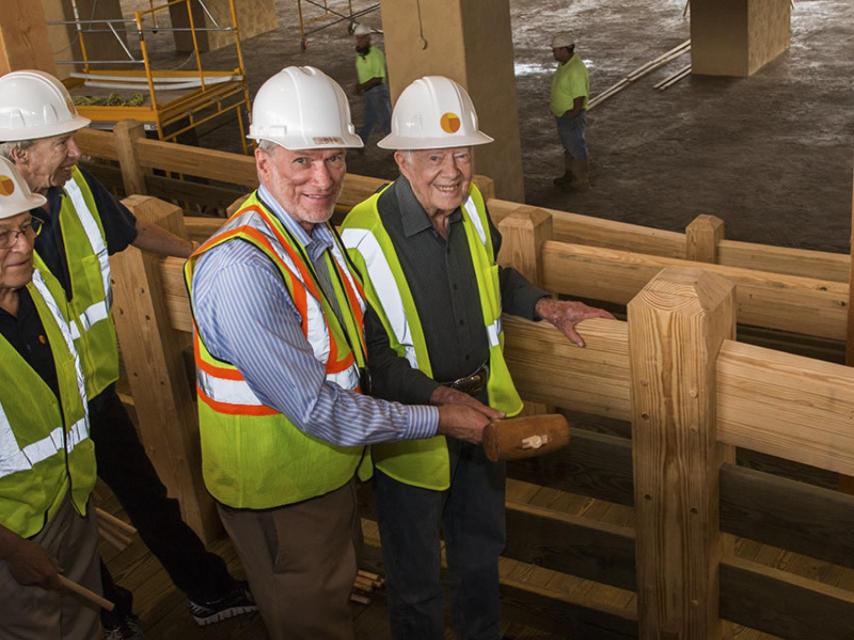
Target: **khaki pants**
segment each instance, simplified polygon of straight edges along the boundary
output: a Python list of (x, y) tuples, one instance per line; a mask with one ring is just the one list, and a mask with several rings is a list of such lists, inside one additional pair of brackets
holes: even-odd
[[(91, 640), (101, 637), (98, 609), (65, 590), (54, 591), (35, 586), (21, 586), (11, 575), (6, 562), (0, 562), (0, 636), (5, 640)], [(102, 593), (97, 549), (98, 537), (93, 508), (90, 503), (87, 517), (81, 517), (74, 509), (69, 497), (66, 497), (56, 515), (33, 540), (44, 548), (63, 570), (63, 575), (97, 593)]]
[(352, 640), (354, 635), (349, 598), (357, 570), (354, 541), (360, 532), (354, 480), (340, 488), (322, 496), (276, 509), (261, 511), (232, 509), (219, 504), (219, 512), (224, 525), (237, 550), (271, 640)]

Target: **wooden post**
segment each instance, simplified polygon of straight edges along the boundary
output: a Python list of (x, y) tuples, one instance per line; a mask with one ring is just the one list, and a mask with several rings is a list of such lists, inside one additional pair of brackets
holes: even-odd
[(124, 120), (117, 123), (113, 130), (115, 145), (121, 171), (125, 194), (129, 196), (147, 194), (145, 179), (146, 172), (139, 163), (136, 151), (137, 140), (145, 138), (144, 124), (133, 120)]
[[(160, 257), (130, 247), (111, 258), (114, 297), (113, 316), (117, 330), (121, 353), (136, 409), (141, 439), (169, 493), (180, 501), (184, 520), (207, 542), (218, 536), (221, 530), (215, 506), (202, 481), (197, 413), (181, 350), (187, 342), (186, 336), (171, 327), (159, 265)], [(135, 195), (122, 201), (142, 223), (156, 222), (176, 234), (184, 236), (182, 212), (180, 208), (152, 197)]]
[(498, 226), (502, 236), (502, 245), (498, 261), (504, 266), (512, 266), (533, 284), (541, 284), (543, 273), (543, 259), (542, 250), (544, 243), (553, 238), (553, 227), (551, 215), (545, 211), (531, 206), (522, 205), (512, 213), (502, 219)]
[(725, 279), (699, 269), (668, 268), (661, 271), (628, 305), (633, 428), (633, 454), (637, 541), (638, 611), (640, 638), (648, 640), (667, 638), (714, 640), (723, 637), (724, 629), (718, 614), (718, 569), (723, 545), (719, 527), (719, 468), (723, 461), (734, 461), (734, 448), (719, 445), (716, 440), (716, 358), (723, 341), (735, 335), (734, 286)]
[(687, 242), (686, 253), (686, 258), (693, 261), (711, 263), (718, 263), (718, 246), (720, 241), (724, 239), (725, 229), (724, 221), (714, 215), (700, 214), (686, 227), (686, 238)]
[(44, 9), (41, 1), (25, 0), (4, 0), (0, 14), (0, 75), (19, 69), (39, 69), (56, 75), (56, 66), (53, 59), (51, 41), (48, 34)]

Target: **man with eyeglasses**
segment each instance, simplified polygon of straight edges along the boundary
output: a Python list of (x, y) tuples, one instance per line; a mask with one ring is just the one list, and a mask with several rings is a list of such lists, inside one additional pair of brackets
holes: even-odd
[[(189, 257), (193, 245), (155, 225), (141, 225), (101, 184), (77, 164), (81, 155), (72, 135), (91, 121), (78, 114), (63, 83), (44, 71), (14, 71), (0, 78), (0, 154), (13, 162), (33, 192), (45, 195), (46, 203), (32, 212), (44, 224), (35, 244), (37, 265), (55, 276), (56, 296), (65, 296), (75, 319), (75, 341), (81, 356), (89, 400), (92, 437), (97, 446), (98, 473), (116, 495), (144, 542), (160, 561), (175, 584), (188, 595), (191, 615), (201, 626), (256, 609), (246, 585), (233, 579), (221, 558), (206, 551), (198, 536), (182, 521), (178, 502), (168, 496), (114, 388), (119, 372), (117, 340), (110, 312), (111, 285), (108, 256), (132, 246), (163, 255)], [(132, 593), (115, 586), (104, 568), (105, 593), (118, 604), (115, 612), (103, 615), (108, 640), (143, 637), (132, 610)]]
[(0, 157), (0, 563), (0, 628), (5, 639), (36, 640), (61, 637), (66, 640), (92, 640), (100, 636), (98, 613), (61, 588), (59, 574), (98, 593), (101, 589), (97, 549), (98, 537), (89, 497), (96, 480), (95, 448), (89, 436), (85, 389), (79, 357), (74, 347), (65, 299), (54, 297), (44, 280), (51, 277), (33, 269), (33, 244), (36, 233), (29, 209), (43, 205), (44, 197), (32, 194), (11, 163)]

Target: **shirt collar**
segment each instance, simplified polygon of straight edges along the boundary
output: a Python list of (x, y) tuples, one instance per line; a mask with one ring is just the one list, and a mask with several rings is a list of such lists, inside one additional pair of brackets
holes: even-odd
[(257, 192), (258, 197), (264, 204), (270, 210), (292, 235), (296, 241), (304, 247), (310, 258), (314, 260), (331, 247), (333, 242), (331, 232), (326, 224), (318, 224), (314, 225), (310, 234), (293, 218), (285, 210), (263, 185), (259, 185)]
[[(416, 197), (409, 182), (404, 176), (400, 176), (394, 183), (395, 192), (401, 217), (403, 232), (406, 237), (411, 237), (426, 230), (433, 230), (433, 224), (426, 212)], [(448, 218), (449, 223), (454, 223), (461, 220), (461, 213), (458, 207)]]

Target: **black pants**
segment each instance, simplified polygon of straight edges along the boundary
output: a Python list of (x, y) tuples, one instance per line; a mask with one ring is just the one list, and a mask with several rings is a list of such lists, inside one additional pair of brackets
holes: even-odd
[[(199, 602), (209, 601), (224, 595), (234, 584), (222, 558), (206, 551), (201, 541), (192, 529), (182, 521), (178, 501), (167, 497), (167, 493), (143, 447), (128, 414), (111, 385), (89, 403), (91, 437), (95, 443), (98, 475), (113, 491), (145, 544), (161, 563), (175, 585), (192, 600)], [(112, 580), (104, 579), (105, 596), (109, 599), (117, 598), (117, 609), (124, 603), (129, 608), (128, 598), (118, 593)]]

